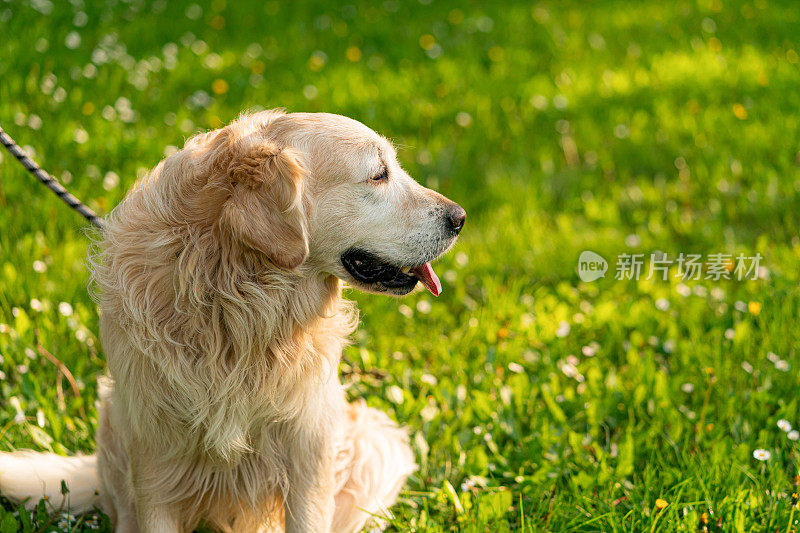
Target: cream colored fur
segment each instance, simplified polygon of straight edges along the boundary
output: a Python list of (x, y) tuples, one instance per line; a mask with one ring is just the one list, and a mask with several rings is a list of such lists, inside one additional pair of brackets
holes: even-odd
[[(97, 456), (68, 458), (30, 452), (0, 453), (0, 491), (9, 498), (34, 504), (45, 493), (56, 507), (61, 506), (60, 481), (65, 479), (71, 490), (66, 506), (79, 512), (96, 505), (109, 514), (118, 532), (188, 532), (202, 520), (221, 531), (357, 531), (370, 519), (380, 526), (408, 476), (417, 468), (404, 431), (384, 414), (361, 403), (347, 404), (337, 373), (341, 352), (358, 321), (354, 306), (341, 298), (341, 279), (365, 290), (383, 292), (380, 287), (358, 285), (343, 268), (339, 255), (352, 246), (366, 246), (398, 264), (423, 264), (447, 250), (456, 238), (441, 233), (441, 207), (451, 202), (417, 184), (398, 166), (391, 144), (361, 124), (337, 115), (270, 112), (245, 115), (225, 128), (191, 138), (183, 150), (165, 160), (135, 186), (107, 219), (107, 227), (92, 258), (92, 273), (101, 306), (101, 335), (110, 374), (100, 382), (100, 413)], [(370, 178), (385, 165), (390, 180), (379, 184)]]

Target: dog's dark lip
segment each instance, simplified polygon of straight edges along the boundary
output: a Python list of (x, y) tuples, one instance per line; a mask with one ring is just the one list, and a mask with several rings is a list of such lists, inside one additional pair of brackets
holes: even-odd
[(393, 291), (409, 292), (416, 286), (418, 279), (414, 274), (402, 272), (403, 266), (396, 266), (382, 259), (373, 253), (359, 249), (350, 249), (342, 254), (341, 259), (343, 266), (355, 281), (368, 285), (379, 285)]

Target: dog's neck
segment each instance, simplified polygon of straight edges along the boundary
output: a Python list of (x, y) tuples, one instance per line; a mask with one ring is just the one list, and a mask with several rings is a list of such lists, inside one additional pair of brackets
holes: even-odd
[[(103, 261), (94, 271), (95, 280), (102, 290), (102, 308), (130, 333), (132, 342), (145, 354), (152, 353), (153, 361), (160, 365), (166, 360), (182, 359), (198, 372), (205, 367), (220, 367), (230, 376), (242, 371), (249, 375), (262, 374), (278, 368), (312, 367), (322, 358), (335, 365), (348, 335), (354, 330), (353, 306), (341, 298), (341, 283), (335, 277), (314, 272), (299, 273), (279, 268), (257, 254), (222, 246), (211, 231), (203, 231), (187, 236), (176, 232), (156, 243), (146, 230), (129, 224), (115, 224), (107, 230)], [(330, 341), (324, 347), (312, 342), (314, 331), (325, 330)], [(116, 239), (124, 236), (124, 245)]]
[[(283, 282), (279, 282), (280, 297), (275, 302), (279, 310), (275, 315), (275, 323), (269, 346), (282, 365), (289, 366), (297, 363), (305, 365), (312, 361), (298, 361), (299, 358), (322, 358), (330, 363), (338, 366), (341, 349), (347, 341), (347, 336), (355, 329), (353, 305), (342, 298), (341, 291), (341, 283), (337, 278), (327, 275), (300, 275), (289, 272)], [(320, 344), (321, 339), (325, 339), (325, 345)], [(317, 335), (323, 331), (325, 335)]]
[[(341, 282), (335, 277), (314, 272), (290, 271), (275, 266), (257, 254), (241, 254), (232, 260), (223, 255), (212, 258), (209, 262), (216, 265), (215, 276), (194, 276), (179, 257), (174, 274), (179, 279), (185, 279), (186, 285), (178, 284), (176, 296), (178, 305), (187, 305), (186, 314), (197, 321), (187, 330), (202, 338), (211, 335), (217, 346), (226, 348), (225, 354), (218, 350), (215, 354), (226, 358), (229, 365), (245, 364), (251, 368), (267, 365), (265, 372), (269, 368), (318, 367), (321, 358), (337, 366), (341, 349), (353, 327), (339, 327), (344, 323), (351, 323), (351, 306), (341, 298)], [(325, 347), (312, 340), (321, 337), (313, 333), (325, 329), (329, 341)], [(194, 301), (193, 295), (200, 292), (207, 295), (202, 302)], [(208, 323), (210, 309), (212, 320), (216, 319), (217, 323)]]

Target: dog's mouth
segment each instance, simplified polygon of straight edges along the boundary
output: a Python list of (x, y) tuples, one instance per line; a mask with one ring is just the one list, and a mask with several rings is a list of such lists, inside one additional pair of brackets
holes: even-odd
[(373, 253), (358, 249), (351, 249), (342, 254), (341, 258), (342, 264), (355, 281), (368, 285), (382, 288), (397, 294), (407, 294), (420, 282), (435, 296), (439, 295), (442, 289), (441, 282), (429, 263), (413, 266), (398, 266), (381, 259)]

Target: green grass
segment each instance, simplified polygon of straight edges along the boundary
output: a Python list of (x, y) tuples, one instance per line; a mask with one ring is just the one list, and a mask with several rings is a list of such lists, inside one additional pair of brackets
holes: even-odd
[[(404, 166), (414, 177), (464, 205), (470, 217), (456, 250), (438, 263), (445, 291), (437, 301), (422, 292), (401, 300), (351, 293), (362, 309), (362, 325), (342, 365), (349, 390), (408, 426), (420, 466), (401, 497), (394, 526), (399, 531), (703, 531), (703, 515), (710, 531), (792, 531), (792, 501), (799, 449), (776, 424), (780, 418), (798, 426), (800, 203), (800, 45), (795, 1), (560, 2), (366, 2), (334, 7), (329, 2), (248, 3), (218, 0), (193, 8), (166, 2), (56, 3), (45, 15), (21, 1), (0, 4), (0, 123), (79, 196), (104, 213), (114, 206), (138, 176), (196, 130), (216, 127), (254, 106), (340, 113), (354, 117), (396, 140)], [(74, 452), (94, 449), (96, 376), (104, 371), (95, 306), (87, 293), (86, 244), (82, 222), (4, 153), (0, 180), (0, 447)], [(659, 250), (674, 258), (680, 253), (763, 255), (761, 280), (681, 282), (674, 267), (668, 280), (615, 281), (615, 260), (620, 253), (650, 253)], [(610, 261), (608, 276), (592, 283), (580, 282), (576, 267), (581, 250), (593, 250)], [(62, 360), (78, 381), (75, 393), (37, 346)], [(64, 529), (42, 517), (26, 531), (89, 530), (84, 522)], [(0, 513), (0, 532), (21, 528), (8, 504)], [(768, 462), (753, 459), (759, 447), (772, 452)]]

